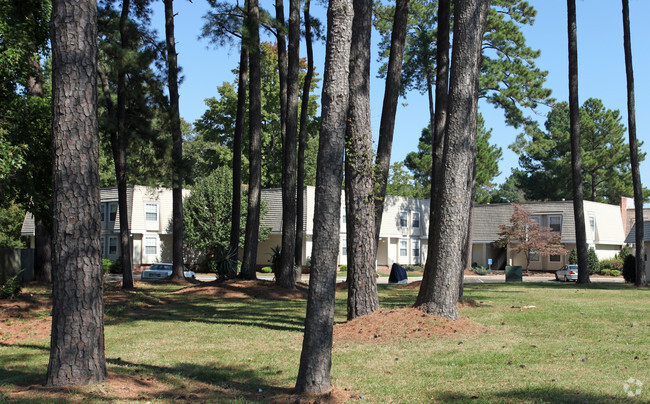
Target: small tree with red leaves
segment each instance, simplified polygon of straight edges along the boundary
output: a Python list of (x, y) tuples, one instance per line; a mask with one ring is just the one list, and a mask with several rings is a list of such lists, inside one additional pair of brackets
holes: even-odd
[(542, 228), (539, 223), (531, 218), (528, 210), (521, 205), (513, 204), (514, 212), (509, 220), (511, 225), (500, 224), (499, 239), (496, 244), (502, 247), (507, 247), (509, 244), (516, 253), (523, 252), (526, 259), (526, 273), (528, 270), (531, 256), (536, 255), (542, 256), (567, 254), (568, 251), (562, 247), (560, 233), (551, 231), (551, 228)]

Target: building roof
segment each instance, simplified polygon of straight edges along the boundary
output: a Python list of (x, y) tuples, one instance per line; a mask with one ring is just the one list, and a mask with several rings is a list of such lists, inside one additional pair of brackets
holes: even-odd
[[(631, 228), (625, 240), (625, 243), (636, 243), (636, 238), (635, 234), (636, 228), (636, 223), (634, 223)], [(643, 226), (644, 235), (643, 239), (645, 243), (646, 242), (650, 241), (650, 221), (645, 221), (644, 219)]]

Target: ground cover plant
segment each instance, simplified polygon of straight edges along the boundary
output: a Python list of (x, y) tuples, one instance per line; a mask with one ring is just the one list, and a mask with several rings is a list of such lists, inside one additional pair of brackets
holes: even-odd
[[(471, 284), (465, 285), (466, 302), (460, 307), (461, 321), (451, 322), (411, 309), (419, 284), (379, 285), (381, 311), (346, 324), (346, 286), (337, 287), (332, 377), (335, 390), (325, 397), (300, 396), (298, 402), (455, 402), (490, 403), (567, 402), (650, 402), (650, 354), (647, 343), (650, 327), (648, 315), (649, 288), (638, 289), (626, 284), (593, 284), (585, 287), (553, 283)], [(291, 391), (296, 379), (302, 338), (307, 286), (285, 293), (266, 281), (231, 281), (223, 283), (136, 283), (136, 291), (122, 291), (117, 284), (106, 284), (106, 352), (110, 377), (107, 382), (92, 386), (60, 389), (42, 388), (48, 358), (50, 314), (49, 289), (27, 285), (17, 299), (0, 300), (0, 401), (17, 402), (141, 401), (146, 402), (297, 402)]]

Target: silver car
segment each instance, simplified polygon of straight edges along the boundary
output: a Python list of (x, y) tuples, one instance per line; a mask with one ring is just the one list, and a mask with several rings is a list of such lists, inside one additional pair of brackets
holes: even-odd
[[(164, 279), (171, 276), (173, 271), (171, 263), (159, 263), (157, 264), (153, 264), (150, 268), (143, 271), (141, 275), (141, 280), (157, 280)], [(185, 278), (190, 278), (194, 279), (196, 275), (194, 272), (186, 269), (184, 273)]]
[(571, 265), (565, 265), (560, 269), (555, 272), (556, 280), (569, 281), (577, 281), (578, 277), (578, 265), (569, 264)]

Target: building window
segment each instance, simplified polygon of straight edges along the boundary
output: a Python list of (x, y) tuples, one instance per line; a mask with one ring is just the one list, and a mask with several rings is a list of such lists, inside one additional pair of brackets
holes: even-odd
[(346, 207), (344, 206), (343, 205), (341, 210), (342, 218), (342, 224), (345, 225), (346, 223)]
[(589, 216), (589, 223), (592, 234), (595, 233), (596, 227), (596, 220), (595, 216)]
[(560, 262), (561, 260), (561, 256), (559, 255), (550, 255), (549, 257), (549, 261), (552, 262)]
[(399, 221), (400, 227), (405, 228), (409, 227), (408, 226), (408, 212), (406, 211), (400, 211), (399, 216)]
[(412, 253), (413, 257), (417, 257), (416, 258), (420, 256), (420, 241), (418, 240), (413, 240), (412, 243)]
[(413, 212), (412, 215), (412, 222), (411, 224), (413, 229), (419, 229), (420, 227), (420, 213), (418, 212)]
[(155, 203), (146, 203), (145, 206), (145, 220), (149, 222), (157, 222), (158, 220), (158, 205)]
[(400, 257), (404, 257), (408, 256), (408, 249), (407, 240), (400, 240), (400, 249), (399, 253)]
[(114, 237), (112, 236), (108, 238), (109, 245), (108, 248), (108, 255), (117, 255), (117, 237)]
[(561, 232), (561, 225), (562, 217), (559, 215), (552, 215), (554, 216), (549, 216), (549, 226), (552, 232)]
[(531, 252), (529, 256), (530, 258), (530, 262), (538, 262), (540, 261), (540, 257), (538, 253), (534, 252)]
[(101, 222), (104, 222), (105, 220), (106, 208), (106, 204), (102, 203), (100, 205), (100, 212)]
[(145, 254), (148, 255), (157, 255), (157, 237), (145, 237), (144, 240), (144, 244)]
[(118, 204), (114, 202), (108, 204), (109, 208), (109, 221), (111, 222), (115, 222), (116, 218), (117, 208), (118, 210)]
[(531, 221), (535, 222), (539, 227), (541, 224), (541, 218), (538, 216), (530, 216)]
[(342, 239), (341, 244), (341, 255), (343, 256), (347, 256), (347, 241), (346, 239)]

